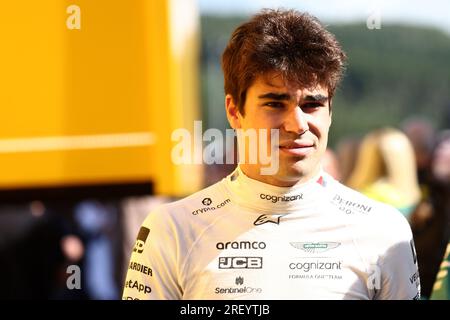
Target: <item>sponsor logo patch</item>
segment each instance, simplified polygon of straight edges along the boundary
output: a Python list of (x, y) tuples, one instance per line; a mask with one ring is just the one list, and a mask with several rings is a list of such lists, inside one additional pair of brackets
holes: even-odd
[(339, 242), (290, 242), (290, 245), (295, 248), (298, 249), (305, 251), (305, 252), (314, 254), (318, 253), (322, 253), (332, 249), (336, 248), (341, 245), (340, 244)]
[(139, 232), (137, 238), (133, 251), (134, 252), (138, 253), (142, 253), (143, 252), (145, 243), (150, 232), (150, 229), (149, 229), (145, 227), (141, 227)]
[(279, 225), (280, 221), (280, 219), (285, 215), (267, 215), (263, 214), (265, 215), (261, 215), (254, 221), (254, 225), (261, 225), (269, 222), (272, 223)]
[(254, 242), (246, 241), (235, 241), (231, 242), (219, 242), (215, 245), (218, 250), (235, 249), (239, 249), (243, 250), (252, 249), (265, 249), (266, 247), (266, 243), (264, 242), (252, 241)]
[(219, 263), (218, 265), (219, 269), (262, 269), (263, 263), (263, 258), (261, 257), (219, 257)]

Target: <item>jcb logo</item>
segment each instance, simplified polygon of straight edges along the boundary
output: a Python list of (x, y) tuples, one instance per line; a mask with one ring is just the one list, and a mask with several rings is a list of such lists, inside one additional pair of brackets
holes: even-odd
[(261, 269), (262, 267), (262, 257), (219, 257), (219, 269)]

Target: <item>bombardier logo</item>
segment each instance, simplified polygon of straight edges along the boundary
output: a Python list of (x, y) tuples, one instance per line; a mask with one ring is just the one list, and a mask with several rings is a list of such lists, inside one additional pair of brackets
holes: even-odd
[(296, 249), (300, 249), (308, 253), (312, 253), (313, 254), (318, 253), (322, 253), (332, 249), (336, 248), (341, 244), (338, 242), (315, 242), (317, 243), (311, 242), (290, 242), (290, 245)]
[(260, 194), (260, 198), (266, 200), (273, 202), (271, 203), (276, 203), (280, 201), (284, 202), (288, 202), (292, 201), (301, 200), (303, 199), (303, 194), (301, 194), (290, 196), (280, 196), (265, 194)]
[(280, 222), (281, 216), (282, 218), (285, 214), (281, 215), (261, 215), (254, 221), (254, 225), (261, 225), (270, 222), (278, 225)]
[(218, 265), (219, 269), (262, 269), (262, 257), (219, 257), (219, 263)]
[(232, 242), (228, 242), (224, 243), (222, 242), (218, 242), (215, 247), (219, 250), (234, 249), (245, 249), (243, 250), (250, 249), (265, 249), (266, 247), (266, 243), (264, 242), (252, 241), (254, 242), (246, 241), (236, 241)]
[(129, 268), (130, 270), (134, 270), (150, 276), (153, 276), (152, 271), (153, 270), (149, 267), (133, 261), (130, 261)]

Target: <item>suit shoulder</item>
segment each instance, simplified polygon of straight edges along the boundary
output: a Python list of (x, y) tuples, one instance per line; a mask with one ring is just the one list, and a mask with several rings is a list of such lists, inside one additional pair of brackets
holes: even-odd
[(367, 232), (383, 233), (384, 238), (394, 242), (403, 240), (410, 239), (412, 235), (409, 223), (400, 211), (392, 206), (369, 198), (363, 194), (335, 181), (334, 184), (332, 199), (332, 204), (336, 206), (339, 210), (347, 215), (350, 219), (354, 217), (361, 227), (367, 227)]
[(210, 186), (181, 199), (160, 205), (150, 212), (150, 213), (147, 217), (148, 220), (156, 220), (178, 222), (177, 225), (181, 222), (185, 222), (202, 213), (211, 212), (224, 207), (231, 202), (222, 180)]

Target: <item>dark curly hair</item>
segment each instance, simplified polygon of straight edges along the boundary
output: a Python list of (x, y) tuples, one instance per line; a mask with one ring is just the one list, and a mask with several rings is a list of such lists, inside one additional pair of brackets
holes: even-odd
[(302, 13), (295, 10), (274, 9), (264, 9), (234, 31), (222, 56), (222, 67), (224, 74), (224, 84), (225, 94), (230, 94), (242, 115), (244, 115), (244, 107), (247, 91), (256, 77), (274, 71), (280, 73), (285, 81), (294, 82), (306, 88), (319, 84), (324, 85), (328, 88), (329, 97), (331, 98), (343, 74), (346, 56), (336, 38), (322, 26), (318, 19), (306, 13)]

